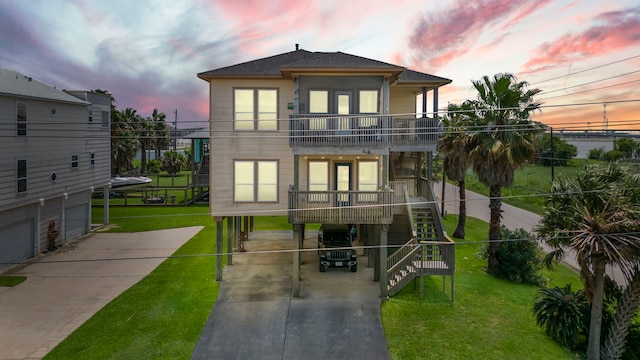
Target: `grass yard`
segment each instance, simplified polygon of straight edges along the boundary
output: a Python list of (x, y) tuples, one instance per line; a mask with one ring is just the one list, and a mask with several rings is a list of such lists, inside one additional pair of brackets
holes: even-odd
[[(549, 192), (551, 181), (551, 167), (547, 167), (539, 165), (527, 165), (515, 171), (514, 183), (511, 187), (502, 189), (503, 202), (530, 211), (541, 214), (544, 208), (545, 194)], [(587, 164), (600, 163), (603, 162), (583, 159), (574, 159), (570, 161), (568, 166), (556, 166), (554, 169), (554, 177), (557, 179), (562, 176), (566, 176), (571, 177), (583, 169)], [(489, 190), (484, 184), (480, 183), (476, 175), (469, 170), (465, 179), (467, 189), (487, 196), (489, 195)]]
[[(483, 269), (484, 261), (476, 256), (477, 248), (488, 232), (488, 224), (469, 217), (467, 227), (467, 240), (457, 246), (456, 296), (455, 305), (447, 304), (445, 295), (440, 291), (441, 277), (436, 277), (426, 282), (426, 300), (421, 301), (416, 290), (410, 285), (397, 295), (382, 304), (381, 316), (392, 359), (464, 359), (485, 358), (508, 359), (573, 359), (575, 355), (566, 351), (551, 340), (535, 324), (531, 309), (536, 286), (514, 284), (488, 276)], [(94, 359), (128, 358), (135, 359), (189, 359), (219, 291), (219, 286), (215, 281), (215, 256), (188, 256), (167, 259), (149, 275), (108, 304), (48, 354), (45, 359), (89, 358)], [(211, 254), (215, 252), (216, 224), (209, 215), (207, 206), (191, 206), (187, 207), (111, 208), (111, 222), (117, 224), (108, 231), (119, 232), (134, 232), (204, 224), (204, 229), (177, 251), (175, 255)], [(255, 229), (283, 230), (291, 228), (285, 216), (277, 217), (255, 217)], [(551, 279), (550, 285), (563, 285), (569, 282), (574, 283), (574, 289), (581, 284), (576, 274), (561, 266), (557, 271), (544, 273)], [(450, 232), (458, 220), (451, 214), (445, 221)], [(102, 209), (94, 208), (93, 217), (100, 218)]]
[(21, 283), (27, 279), (27, 277), (25, 276), (17, 276), (3, 275), (1, 276), (0, 277), (0, 286), (5, 287), (12, 287), (17, 285)]
[[(474, 218), (467, 218), (467, 239), (456, 247), (455, 304), (446, 303), (447, 298), (441, 291), (442, 277), (433, 277), (425, 282), (425, 300), (420, 300), (418, 291), (410, 285), (390, 300), (382, 304), (381, 317), (392, 359), (554, 359), (575, 359), (575, 355), (565, 350), (547, 336), (536, 324), (531, 309), (537, 286), (516, 284), (488, 276), (482, 268), (487, 264), (476, 255), (482, 239), (486, 239), (489, 225)], [(572, 282), (574, 289), (581, 288), (581, 283), (577, 274), (563, 266), (552, 272), (544, 272), (544, 276), (551, 279), (549, 285), (554, 286)], [(452, 232), (457, 222), (457, 217), (450, 215), (445, 221), (447, 229)]]

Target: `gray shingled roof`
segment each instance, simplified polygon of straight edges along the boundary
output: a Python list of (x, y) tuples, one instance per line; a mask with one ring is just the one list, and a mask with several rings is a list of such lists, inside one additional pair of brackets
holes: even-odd
[(304, 71), (311, 69), (341, 69), (355, 71), (359, 69), (370, 71), (374, 70), (387, 71), (399, 75), (398, 83), (410, 85), (414, 83), (429, 83), (440, 85), (450, 84), (452, 80), (436, 76), (407, 69), (401, 66), (340, 52), (310, 52), (303, 49), (238, 64), (200, 73), (197, 76), (204, 80), (222, 77), (271, 77), (280, 78), (297, 69)]
[(421, 82), (419, 83), (426, 82), (434, 82), (439, 83), (448, 84), (452, 82), (452, 80), (428, 74), (407, 69), (399, 76), (399, 82), (402, 83)]
[(313, 57), (290, 64), (281, 66), (284, 68), (290, 69), (301, 68), (363, 68), (372, 69), (376, 68), (381, 69), (391, 69), (402, 70), (403, 68), (399, 66), (375, 60), (353, 55), (340, 52), (316, 52)]
[(0, 69), (0, 95), (7, 95), (19, 97), (32, 98), (79, 104), (87, 105), (91, 103), (82, 100), (63, 91), (55, 88), (19, 73), (15, 71), (4, 69)]
[(281, 77), (281, 73), (280, 68), (285, 65), (297, 62), (315, 56), (314, 53), (304, 50), (298, 50), (290, 52), (251, 61), (221, 68), (204, 72), (198, 74), (198, 77), (204, 78), (212, 76), (216, 77), (223, 76), (274, 76)]

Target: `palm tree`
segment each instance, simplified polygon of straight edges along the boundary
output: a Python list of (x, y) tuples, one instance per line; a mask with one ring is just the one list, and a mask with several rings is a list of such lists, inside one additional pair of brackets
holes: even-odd
[(116, 175), (121, 173), (121, 171), (131, 169), (134, 156), (137, 150), (137, 141), (134, 130), (132, 121), (136, 116), (136, 110), (128, 108), (123, 111), (119, 111), (115, 109), (112, 110), (111, 127), (111, 141), (112, 163), (112, 170)]
[(465, 236), (466, 214), (466, 196), (465, 179), (466, 171), (469, 167), (471, 163), (468, 155), (469, 149), (469, 138), (466, 132), (466, 127), (470, 124), (469, 120), (471, 113), (467, 111), (471, 110), (469, 103), (463, 103), (462, 106), (455, 104), (449, 104), (448, 109), (448, 115), (443, 120), (445, 130), (439, 140), (438, 149), (442, 153), (444, 172), (447, 177), (452, 180), (458, 182), (459, 196), (459, 211), (458, 224), (452, 236), (463, 240)]
[[(537, 228), (538, 234), (555, 249), (546, 256), (545, 263), (549, 266), (556, 260), (561, 260), (566, 254), (565, 247), (575, 251), (587, 296), (591, 304), (591, 309), (587, 358), (599, 360), (603, 302), (605, 289), (605, 269), (609, 266), (618, 266), (632, 285), (637, 275), (637, 260), (640, 253), (640, 211), (637, 205), (640, 201), (640, 180), (622, 169), (618, 165), (612, 164), (605, 168), (590, 166), (570, 180), (565, 178), (553, 183), (545, 212), (541, 221)], [(628, 287), (628, 291), (634, 292), (633, 288)]]
[(153, 133), (152, 144), (155, 151), (155, 159), (160, 160), (160, 150), (169, 147), (168, 128), (166, 121), (166, 116), (163, 112), (158, 112), (158, 108), (154, 108), (151, 117), (151, 121), (153, 125)]
[(562, 345), (567, 346), (573, 350), (577, 349), (581, 344), (581, 336), (587, 332), (588, 322), (588, 306), (583, 289), (573, 293), (570, 283), (563, 287), (556, 287), (552, 288), (542, 287), (538, 290), (538, 294), (534, 300), (533, 311), (538, 325), (544, 328), (547, 334)]
[(153, 131), (154, 125), (151, 118), (143, 118), (140, 116), (136, 116), (134, 123), (134, 127), (136, 132), (141, 153), (141, 174), (146, 174), (147, 170), (147, 158), (148, 156), (147, 151), (151, 146), (153, 136)]
[(527, 82), (518, 82), (513, 74), (495, 74), (492, 78), (486, 76), (472, 83), (478, 93), (477, 99), (469, 101), (476, 111), (477, 124), (469, 132), (471, 148), (470, 154), (472, 167), (481, 182), (490, 188), (490, 221), (487, 271), (491, 274), (496, 274), (500, 262), (497, 256), (500, 245), (501, 196), (501, 188), (512, 186), (515, 170), (534, 158), (536, 153), (534, 137), (544, 129), (540, 124), (530, 120), (529, 115), (532, 111), (540, 109), (541, 102), (534, 101), (534, 96), (542, 91), (538, 89), (527, 89)]

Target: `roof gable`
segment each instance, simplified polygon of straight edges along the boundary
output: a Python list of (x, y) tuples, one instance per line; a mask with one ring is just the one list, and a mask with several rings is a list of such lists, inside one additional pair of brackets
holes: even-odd
[(67, 93), (62, 91), (12, 70), (0, 69), (0, 94), (21, 97), (33, 98), (86, 105), (89, 103)]

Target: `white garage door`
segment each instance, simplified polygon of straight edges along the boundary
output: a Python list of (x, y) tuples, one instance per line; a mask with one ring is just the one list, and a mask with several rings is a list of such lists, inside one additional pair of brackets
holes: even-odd
[(86, 234), (88, 232), (87, 225), (88, 219), (87, 204), (83, 204), (73, 207), (67, 208), (65, 216), (65, 233), (66, 237), (65, 238), (67, 241), (79, 236)]
[(34, 231), (33, 220), (29, 220), (0, 227), (0, 268), (6, 267), (16, 263), (19, 263), (28, 258), (33, 256), (33, 235)]

